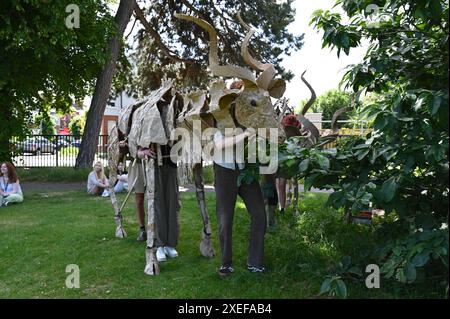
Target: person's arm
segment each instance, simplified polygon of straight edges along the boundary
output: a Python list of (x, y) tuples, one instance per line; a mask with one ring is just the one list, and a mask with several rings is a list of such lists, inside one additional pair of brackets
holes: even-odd
[(222, 138), (216, 140), (215, 146), (219, 149), (223, 149), (232, 147), (237, 144), (243, 142), (245, 138), (250, 137), (256, 134), (256, 132), (255, 131), (245, 130), (244, 132), (234, 136), (222, 136)]
[(128, 145), (126, 141), (119, 141), (118, 145), (119, 145), (120, 148), (126, 148)]
[(149, 156), (147, 157), (155, 158), (155, 152), (149, 148), (139, 148), (137, 154), (140, 159), (144, 159), (142, 158)]
[(13, 184), (13, 188), (12, 191), (8, 192), (3, 192), (3, 196), (7, 196), (9, 195), (18, 193), (19, 183), (19, 181), (17, 181)]
[(91, 172), (89, 176), (88, 184), (94, 185), (100, 187), (106, 187), (98, 180), (96, 175), (95, 172)]
[(108, 178), (107, 180), (106, 175), (103, 179), (96, 181), (98, 182), (98, 186), (102, 187), (103, 188), (107, 188), (108, 186)]

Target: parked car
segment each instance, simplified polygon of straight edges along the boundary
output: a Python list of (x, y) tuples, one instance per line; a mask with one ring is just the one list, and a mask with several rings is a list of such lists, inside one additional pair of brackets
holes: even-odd
[(73, 146), (79, 148), (81, 145), (81, 140), (75, 140), (70, 144)]
[(62, 148), (71, 146), (71, 143), (68, 141), (64, 139), (58, 138), (54, 144), (56, 145), (58, 149), (61, 149)]
[(35, 155), (39, 155), (43, 153), (48, 153), (55, 154), (55, 153), (57, 146), (50, 141), (44, 138), (40, 137), (34, 137), (36, 138), (31, 138), (21, 142), (16, 143), (16, 149), (24, 153), (31, 153)]

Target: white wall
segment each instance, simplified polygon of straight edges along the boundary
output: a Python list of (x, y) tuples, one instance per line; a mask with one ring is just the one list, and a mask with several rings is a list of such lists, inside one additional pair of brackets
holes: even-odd
[(312, 122), (319, 130), (322, 129), (322, 113), (306, 113), (305, 116), (308, 120)]
[(118, 94), (116, 98), (112, 101), (107, 101), (110, 102), (114, 102), (114, 107), (109, 104), (107, 104), (105, 110), (104, 115), (116, 115), (118, 116), (122, 108), (124, 108), (133, 103), (136, 102), (136, 98), (135, 100), (132, 96), (127, 95), (126, 92), (122, 91), (122, 92)]

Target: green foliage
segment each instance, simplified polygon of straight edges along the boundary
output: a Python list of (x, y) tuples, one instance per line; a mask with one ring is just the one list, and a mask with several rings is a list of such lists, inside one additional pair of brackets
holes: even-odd
[(64, 20), (70, 15), (66, 11), (66, 6), (74, 2), (69, 0), (54, 1), (6, 0), (0, 2), (0, 104), (2, 108), (0, 115), (0, 122), (3, 123), (0, 132), (0, 160), (9, 158), (8, 142), (11, 136), (23, 136), (26, 131), (26, 125), (31, 119), (31, 111), (40, 111), (50, 104), (52, 108), (68, 110), (74, 98), (84, 97), (92, 87), (95, 78), (106, 60), (105, 50), (108, 38), (114, 33), (114, 23), (105, 4), (94, 0), (81, 0), (76, 2), (80, 10), (80, 28), (68, 29)]
[[(384, 209), (386, 214), (377, 232), (381, 252), (377, 260), (386, 276), (404, 282), (413, 282), (416, 278), (416, 268), (421, 268), (425, 277), (430, 276), (434, 269), (440, 269), (436, 275), (444, 281), (448, 280), (448, 241), (448, 223), (448, 164), (449, 139), (448, 134), (448, 1), (378, 1), (379, 6), (385, 4), (384, 13), (391, 18), (384, 20), (376, 27), (368, 23), (366, 8), (370, 1), (338, 1), (350, 17), (350, 24), (342, 25), (340, 16), (326, 11), (315, 12), (312, 23), (324, 30), (323, 45), (338, 48), (346, 53), (364, 37), (372, 42), (362, 63), (350, 66), (343, 81), (356, 92), (369, 91), (377, 92), (377, 99), (360, 107), (361, 114), (373, 121), (373, 131), (366, 136), (343, 139), (338, 143), (336, 152), (320, 149), (320, 143), (310, 150), (289, 148), (289, 140), (281, 156), (303, 164), (297, 168), (296, 176), (305, 178), (305, 185), (335, 190), (328, 200), (329, 205), (350, 212), (357, 212), (370, 206)], [(317, 152), (326, 157), (328, 161), (323, 160)]]
[(203, 175), (204, 183), (207, 184), (211, 185), (214, 184), (214, 174), (213, 165), (207, 165), (209, 166), (205, 166), (201, 169), (203, 169)]
[[(316, 101), (311, 108), (311, 111), (317, 113), (321, 112), (323, 120), (331, 120), (335, 112), (341, 108), (350, 107), (353, 105), (353, 98), (351, 93), (334, 89), (326, 92), (322, 95), (318, 96)], [(353, 112), (347, 112), (342, 114), (339, 118), (339, 120), (346, 120), (350, 118), (353, 114)], [(331, 127), (329, 123), (323, 123), (322, 128), (329, 128)], [(339, 123), (338, 127), (353, 127), (347, 124), (341, 125)]]
[(44, 111), (34, 117), (34, 121), (35, 125), (37, 125), (40, 130), (40, 134), (45, 135), (52, 135), (56, 134), (55, 125), (55, 124), (50, 117), (48, 113)]
[(362, 281), (363, 273), (359, 266), (354, 265), (351, 257), (347, 255), (342, 257), (340, 261), (335, 264), (330, 270), (331, 275), (328, 275), (322, 284), (320, 294), (328, 293), (329, 296), (336, 296), (342, 299), (347, 298), (347, 286), (344, 280), (351, 281)]
[(237, 182), (238, 186), (242, 185), (243, 183), (248, 185), (254, 182), (254, 181), (258, 181), (259, 182), (261, 175), (260, 177), (259, 170), (259, 165), (255, 164), (249, 164), (247, 163), (242, 171), (238, 177)]
[(71, 118), (68, 127), (69, 125), (69, 130), (71, 135), (81, 136), (83, 133), (86, 121), (86, 117), (87, 113), (84, 113), (84, 115), (78, 115), (74, 116)]
[(359, 280), (362, 276), (362, 272), (360, 268), (352, 264), (352, 260), (350, 256), (344, 256), (341, 260), (332, 267), (331, 271), (334, 275), (328, 275), (321, 285), (320, 294), (327, 294), (332, 297), (337, 297), (343, 299), (347, 298), (347, 286), (344, 280), (346, 278), (352, 280)]
[(333, 297), (337, 296), (339, 298), (343, 299), (347, 298), (347, 288), (345, 283), (341, 278), (340, 276), (328, 276), (323, 282), (320, 290), (320, 294), (323, 294), (328, 293), (329, 296)]
[(416, 281), (420, 275), (424, 278), (424, 271), (423, 266), (430, 263), (434, 266), (433, 272), (438, 274), (443, 271), (448, 270), (448, 256), (449, 238), (448, 229), (439, 229), (437, 230), (428, 230), (418, 231), (410, 236), (398, 239), (387, 245), (379, 250), (379, 257), (385, 261), (380, 271), (385, 274), (387, 278), (394, 278), (403, 283), (410, 283)]

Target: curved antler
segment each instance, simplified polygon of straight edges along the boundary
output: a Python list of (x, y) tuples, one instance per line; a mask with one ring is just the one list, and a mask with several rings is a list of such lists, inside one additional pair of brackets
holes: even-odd
[(275, 69), (273, 65), (269, 63), (263, 63), (253, 58), (248, 51), (248, 47), (250, 39), (256, 30), (252, 28), (242, 20), (239, 11), (237, 17), (240, 23), (247, 32), (247, 33), (241, 46), (241, 54), (243, 58), (244, 62), (245, 62), (250, 66), (257, 71), (263, 71), (257, 80), (258, 85), (264, 89), (268, 89), (270, 84), (274, 77), (275, 77), (276, 73)]
[(237, 16), (237, 17), (240, 23), (247, 32), (247, 33), (241, 45), (241, 54), (243, 58), (244, 61), (250, 66), (257, 71), (264, 71), (271, 66), (273, 65), (271, 64), (265, 64), (258, 61), (251, 56), (249, 52), (248, 47), (250, 39), (256, 30), (252, 28), (243, 21), (241, 17), (239, 12), (238, 11)]
[(301, 78), (302, 80), (306, 85), (310, 91), (311, 93), (311, 97), (310, 99), (303, 108), (301, 112), (302, 115), (305, 115), (310, 107), (313, 105), (316, 99), (316, 94), (314, 90), (307, 80), (304, 78), (304, 74), (305, 74), (307, 70), (306, 70), (302, 73)]
[(210, 44), (209, 60), (210, 68), (213, 74), (217, 76), (228, 77), (237, 77), (246, 80), (250, 81), (256, 84), (257, 83), (253, 74), (250, 70), (237, 66), (232, 65), (220, 66), (218, 59), (217, 32), (209, 23), (202, 19), (194, 17), (189, 15), (181, 14), (174, 12), (174, 17), (184, 20), (191, 21), (195, 23), (208, 32), (210, 38), (211, 46)]
[(340, 109), (339, 109), (333, 114), (331, 122), (331, 128), (333, 133), (335, 133), (339, 131), (338, 127), (337, 126), (337, 121), (339, 117), (340, 116), (344, 113), (349, 112), (353, 110), (353, 107), (345, 107)]

